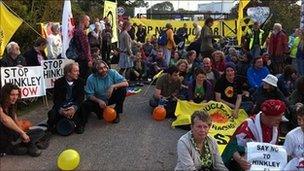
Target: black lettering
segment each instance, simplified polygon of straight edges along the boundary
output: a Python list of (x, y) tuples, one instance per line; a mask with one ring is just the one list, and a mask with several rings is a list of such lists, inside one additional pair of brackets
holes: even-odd
[(216, 134), (215, 136), (214, 134), (214, 138), (217, 140), (217, 144), (222, 145), (224, 145), (228, 143), (224, 138), (225, 138), (225, 136), (220, 134)]
[(4, 74), (5, 72), (4, 78), (8, 78), (10, 75), (10, 71), (9, 73), (10, 69), (6, 69), (8, 68), (4, 69)]

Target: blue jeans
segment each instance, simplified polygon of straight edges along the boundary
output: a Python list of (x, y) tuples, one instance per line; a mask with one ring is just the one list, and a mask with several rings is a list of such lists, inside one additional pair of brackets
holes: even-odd
[(296, 60), (298, 73), (301, 75), (304, 75), (304, 59), (298, 58)]

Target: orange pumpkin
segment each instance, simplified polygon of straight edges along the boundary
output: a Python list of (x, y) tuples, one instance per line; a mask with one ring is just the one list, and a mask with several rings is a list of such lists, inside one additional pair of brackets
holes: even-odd
[(156, 107), (153, 111), (153, 118), (157, 121), (161, 121), (165, 119), (166, 117), (166, 110), (163, 106), (160, 106)]
[(19, 127), (20, 128), (24, 131), (28, 131), (29, 129), (32, 125), (32, 124), (29, 120), (25, 119), (20, 119), (22, 120), (18, 120), (17, 123), (17, 124)]
[(117, 115), (116, 111), (112, 108), (110, 107), (106, 107), (103, 112), (103, 117), (106, 122), (112, 122), (116, 119)]

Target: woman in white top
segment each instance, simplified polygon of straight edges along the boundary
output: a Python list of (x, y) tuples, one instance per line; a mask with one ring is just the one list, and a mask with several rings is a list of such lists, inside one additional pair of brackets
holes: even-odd
[(212, 124), (212, 121), (210, 116), (207, 112), (203, 111), (195, 111), (191, 117), (191, 131), (188, 132), (180, 138), (177, 144), (177, 152), (178, 156), (177, 163), (175, 170), (201, 170), (205, 171), (210, 170), (216, 171), (215, 170), (223, 171), (227, 170), (218, 151), (218, 147), (216, 141), (212, 137), (208, 135), (209, 130)]
[(297, 112), (297, 120), (299, 127), (296, 128), (292, 130), (286, 135), (286, 139), (284, 145), (288, 154), (291, 158), (304, 158), (304, 106), (299, 106)]

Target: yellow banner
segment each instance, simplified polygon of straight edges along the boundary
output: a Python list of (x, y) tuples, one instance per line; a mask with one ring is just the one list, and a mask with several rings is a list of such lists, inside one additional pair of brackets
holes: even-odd
[[(165, 28), (166, 23), (171, 23), (173, 27), (174, 32), (175, 31), (179, 28), (184, 26), (183, 25), (185, 22), (187, 25), (189, 37), (188, 39), (191, 43), (193, 41), (195, 36), (194, 33), (194, 29), (193, 25), (194, 21), (186, 21), (166, 20), (157, 20), (143, 19), (134, 18), (130, 19), (131, 23), (136, 23), (137, 25), (141, 24), (146, 28), (147, 32), (147, 38), (149, 38), (153, 35), (157, 35), (161, 32), (159, 31)], [(237, 29), (237, 21), (235, 20), (215, 20), (212, 28), (215, 35), (220, 35), (224, 37), (236, 37)], [(197, 23), (201, 26), (203, 26), (204, 25), (204, 21), (198, 21)]]
[(113, 43), (118, 41), (117, 28), (117, 3), (112, 2), (108, 1), (105, 1), (104, 4), (104, 12), (103, 16), (108, 18), (110, 23), (112, 27), (112, 34), (113, 36), (111, 42)]
[(0, 1), (0, 58), (3, 54), (6, 46), (8, 44), (11, 38), (22, 23), (22, 20), (17, 17), (14, 15), (9, 11), (7, 9), (3, 3), (4, 2)]
[(222, 103), (217, 102), (213, 101), (206, 103), (197, 104), (192, 102), (179, 100), (178, 101), (176, 109), (175, 114), (178, 118), (172, 123), (172, 127), (177, 126), (187, 125), (191, 124), (191, 116), (194, 111), (200, 110), (207, 111), (210, 115), (212, 119), (212, 126), (209, 132), (209, 134), (213, 136), (216, 140), (218, 144), (220, 155), (224, 151), (225, 147), (230, 140), (230, 138), (233, 134), (238, 126), (248, 117), (245, 111), (242, 108), (239, 112), (239, 116), (236, 120), (232, 116), (233, 110), (228, 106)]

